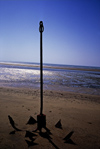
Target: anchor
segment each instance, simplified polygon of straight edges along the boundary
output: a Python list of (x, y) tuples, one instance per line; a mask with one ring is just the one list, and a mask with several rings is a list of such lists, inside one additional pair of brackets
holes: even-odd
[[(31, 115), (29, 121), (25, 124), (33, 124), (37, 123), (37, 129), (32, 131), (32, 132), (25, 130), (18, 129), (15, 125), (15, 123), (11, 116), (9, 114), (8, 117), (11, 125), (14, 129), (15, 130), (9, 133), (11, 134), (15, 134), (16, 131), (26, 131), (25, 138), (27, 137), (31, 140), (30, 141), (25, 139), (25, 140), (28, 145), (28, 147), (36, 145), (38, 145), (38, 144), (34, 142), (36, 138), (32, 138), (35, 136), (38, 136), (34, 133), (33, 132), (39, 131), (39, 135), (44, 138), (47, 138), (52, 145), (57, 149), (59, 149), (54, 142), (53, 142), (51, 137), (49, 136), (52, 134), (48, 128), (46, 126), (46, 116), (47, 115), (43, 114), (43, 59), (42, 44), (42, 33), (44, 30), (43, 22), (41, 20), (39, 24), (40, 26), (39, 25), (40, 39), (40, 114), (37, 115), (37, 122)], [(77, 144), (75, 143), (70, 139), (72, 135), (74, 132), (75, 131), (71, 131), (63, 140), (65, 140), (65, 143), (67, 143), (75, 145)], [(56, 123), (55, 127), (61, 129), (62, 129), (61, 119)], [(43, 127), (46, 131), (45, 133), (41, 131), (43, 130), (42, 129)]]

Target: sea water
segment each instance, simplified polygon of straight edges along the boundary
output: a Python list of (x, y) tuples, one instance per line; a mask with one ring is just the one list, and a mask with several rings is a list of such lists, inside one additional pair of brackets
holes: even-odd
[[(94, 67), (82, 66), (64, 65), (46, 64), (44, 64), (43, 75), (43, 85), (44, 89), (54, 90), (69, 91), (83, 93), (87, 93), (91, 94), (100, 95), (100, 71), (100, 67)], [(39, 63), (30, 63), (22, 62), (24, 63), (18, 62), (0, 62), (0, 86), (3, 87), (18, 87), (35, 88), (39, 88), (40, 86), (40, 67)], [(95, 71), (86, 71), (86, 70), (95, 69)], [(78, 69), (87, 69), (84, 71)], [(74, 70), (71, 69), (72, 68), (74, 68)], [(70, 69), (66, 69), (69, 68), (70, 68)]]

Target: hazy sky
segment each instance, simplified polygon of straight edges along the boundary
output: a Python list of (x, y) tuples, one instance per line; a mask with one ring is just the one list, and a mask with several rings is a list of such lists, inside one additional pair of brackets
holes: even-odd
[(39, 21), (43, 21), (44, 25), (43, 40), (43, 52), (44, 60), (43, 58), (44, 63), (64, 64), (77, 65), (100, 66), (100, 0), (0, 0), (0, 61), (12, 61), (35, 62), (40, 62), (40, 44)]

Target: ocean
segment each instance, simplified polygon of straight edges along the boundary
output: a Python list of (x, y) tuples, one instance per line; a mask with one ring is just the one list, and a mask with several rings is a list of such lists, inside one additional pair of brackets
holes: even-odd
[[(100, 95), (100, 67), (79, 66), (71, 65), (67, 65), (49, 64), (44, 64), (43, 73), (43, 85), (44, 89), (51, 90), (68, 91), (82, 93), (89, 94)], [(17, 87), (34, 88), (38, 89), (40, 86), (40, 67), (39, 63), (35, 63), (19, 62), (0, 62), (0, 87)]]

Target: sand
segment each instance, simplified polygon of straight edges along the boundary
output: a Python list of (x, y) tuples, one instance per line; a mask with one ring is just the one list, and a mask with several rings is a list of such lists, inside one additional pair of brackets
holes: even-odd
[[(87, 67), (82, 68), (84, 67), (75, 67), (77, 68), (73, 67), (69, 67), (65, 65), (65, 67), (63, 66), (48, 66), (50, 65), (46, 66), (48, 65), (43, 65), (43, 68), (58, 69), (70, 70), (74, 70), (85, 71), (89, 71), (100, 72), (100, 68), (98, 66), (96, 70), (95, 67), (87, 68), (89, 67), (85, 68)], [(8, 62), (10, 63), (6, 62), (8, 63), (4, 62), (0, 62), (1, 65), (5, 65), (8, 66), (6, 65), (19, 66), (23, 66), (23, 68), (27, 66), (28, 67), (32, 67), (30, 68), (35, 67), (33, 68), (37, 67), (35, 68), (40, 68), (40, 66), (36, 64), (27, 64), (21, 63), (23, 64), (19, 63), (12, 63)]]
[[(40, 149), (44, 149), (42, 148), (48, 149), (55, 148), (64, 149), (68, 148), (69, 149), (100, 149), (100, 96), (94, 95), (83, 94), (70, 92), (48, 90), (44, 90), (44, 102), (43, 113), (46, 114), (46, 124), (47, 128), (49, 128), (52, 134), (53, 135), (50, 135), (52, 139), (50, 141), (46, 138), (41, 137), (38, 132), (34, 134), (37, 134), (36, 139), (37, 140), (33, 141), (39, 145), (31, 146), (28, 148)], [(27, 149), (28, 145), (25, 140), (30, 140), (29, 138), (25, 138), (25, 136), (26, 130), (31, 131), (31, 132), (37, 128), (37, 124), (31, 125), (26, 125), (26, 124), (30, 117), (31, 116), (37, 119), (37, 116), (40, 112), (40, 94), (38, 89), (18, 88), (7, 88), (1, 87), (0, 90), (0, 149)], [(9, 134), (10, 132), (14, 130), (10, 124), (9, 122), (8, 115), (10, 115), (17, 124), (16, 127), (17, 127), (23, 130), (24, 131), (18, 131), (14, 133), (16, 134)], [(73, 135), (71, 137), (72, 142), (76, 143), (74, 144), (64, 143), (65, 141), (63, 139), (69, 132), (74, 131)], [(61, 118), (62, 129), (56, 128), (55, 125)], [(45, 131), (44, 129), (43, 132)]]

